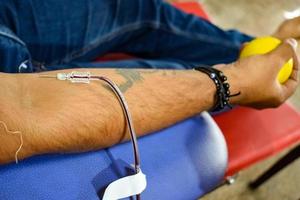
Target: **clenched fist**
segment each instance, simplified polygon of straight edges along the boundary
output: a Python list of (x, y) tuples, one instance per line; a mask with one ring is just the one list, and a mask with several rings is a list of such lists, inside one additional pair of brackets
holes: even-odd
[[(242, 105), (249, 106), (260, 109), (271, 107), (276, 107), (280, 105), (290, 97), (294, 92), (298, 84), (298, 80), (297, 76), (299, 67), (299, 60), (296, 52), (297, 46), (297, 41), (293, 39), (286, 39), (281, 45), (271, 52), (267, 54), (253, 56), (241, 59), (229, 65), (217, 65), (215, 67), (223, 71), (228, 77), (232, 93), (241, 92), (241, 95), (232, 98), (232, 103)], [(293, 58), (294, 62), (293, 71), (289, 79), (284, 84), (280, 84), (277, 79), (277, 75), (284, 63), (291, 58)]]

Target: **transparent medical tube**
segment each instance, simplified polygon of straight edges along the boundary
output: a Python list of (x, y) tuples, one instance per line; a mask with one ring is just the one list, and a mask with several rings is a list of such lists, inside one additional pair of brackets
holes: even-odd
[[(102, 76), (92, 75), (88, 72), (74, 72), (76, 71), (67, 74), (65, 73), (58, 73), (56, 77), (57, 79), (62, 80), (68, 80), (72, 82), (73, 83), (88, 83), (92, 80), (98, 80), (106, 82), (110, 87), (113, 91), (117, 97), (121, 105), (128, 127), (132, 143), (134, 155), (134, 161), (135, 171), (137, 174), (140, 170), (140, 156), (137, 142), (137, 138), (133, 124), (133, 121), (131, 115), (129, 111), (128, 105), (123, 94), (122, 93), (119, 88), (113, 81), (106, 77)], [(136, 195), (136, 200), (140, 200), (140, 194)], [(46, 75), (41, 75), (41, 77), (50, 77), (52, 76)]]
[(107, 83), (112, 89), (118, 98), (123, 109), (125, 118), (126, 119), (132, 142), (132, 144), (134, 152), (135, 167), (136, 173), (138, 173), (140, 169), (140, 158), (139, 151), (138, 147), (136, 134), (134, 128), (131, 115), (129, 111), (128, 105), (122, 93), (118, 87), (114, 82), (107, 78), (102, 76), (96, 76), (92, 75), (91, 78), (92, 79), (98, 79), (103, 81)]

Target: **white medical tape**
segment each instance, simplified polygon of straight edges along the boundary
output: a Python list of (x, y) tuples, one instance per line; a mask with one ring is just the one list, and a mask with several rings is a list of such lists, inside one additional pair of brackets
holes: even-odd
[(147, 185), (147, 183), (145, 174), (143, 174), (141, 170), (137, 173), (137, 174), (121, 178), (109, 184), (105, 191), (104, 195), (102, 199), (103, 200), (115, 200), (132, 196), (142, 193), (145, 189)]

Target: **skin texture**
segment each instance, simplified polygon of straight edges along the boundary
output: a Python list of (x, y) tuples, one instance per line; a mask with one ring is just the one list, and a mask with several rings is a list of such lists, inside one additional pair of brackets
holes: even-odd
[[(37, 74), (8, 74), (0, 73), (0, 120), (4, 120), (10, 130), (17, 130), (22, 132), (24, 144), (17, 158), (21, 159), (39, 154), (59, 152), (78, 152), (104, 148), (129, 139), (122, 110), (117, 99), (107, 86), (101, 82), (95, 81), (89, 84), (73, 84), (67, 81), (61, 81), (49, 78), (42, 78)], [(93, 74), (106, 76), (115, 81), (124, 93), (132, 115), (136, 131), (139, 136), (164, 128), (179, 121), (211, 108), (215, 101), (214, 96), (216, 89), (214, 84), (207, 75), (197, 71), (189, 70), (152, 70), (130, 69), (77, 69), (77, 71), (89, 71)], [(262, 109), (262, 108), (277, 107), (293, 94), (298, 84), (298, 58), (296, 52), (296, 40), (289, 39), (281, 44), (277, 49), (265, 55), (254, 56), (242, 59), (232, 64), (213, 66), (224, 72), (227, 77), (231, 87), (231, 93), (242, 92), (239, 96), (231, 98), (231, 103)], [(19, 136), (7, 133), (4, 128), (0, 125), (0, 164), (8, 163), (14, 161), (15, 153), (20, 144)], [(281, 85), (276, 78), (281, 66), (292, 56), (294, 60), (294, 69), (292, 75), (288, 81)], [(66, 71), (46, 72), (54, 75), (59, 72), (70, 72)]]
[[(103, 148), (129, 139), (126, 129), (122, 110), (116, 97), (102, 82), (94, 81), (89, 84), (73, 84), (67, 81), (59, 81), (55, 79), (39, 78), (39, 74), (13, 75), (4, 74), (2, 78), (2, 88), (0, 96), (3, 108), (0, 118), (5, 119), (9, 128), (19, 130), (23, 133), (24, 145), (20, 153), (19, 158), (27, 157), (32, 155), (53, 152), (72, 152)], [(215, 88), (213, 82), (204, 74), (194, 71), (154, 70), (119, 70), (112, 69), (94, 70), (90, 69), (91, 74), (101, 74), (115, 81), (120, 87), (125, 95), (131, 111), (137, 134), (142, 135), (168, 126), (190, 116), (194, 115), (200, 111), (208, 109), (213, 105)], [(14, 153), (19, 144), (18, 137), (6, 134), (1, 129), (0, 140), (0, 162), (5, 163), (14, 160)]]
[(290, 19), (283, 22), (277, 29), (273, 35), (273, 36), (278, 38), (282, 40), (286, 39), (291, 37), (297, 39), (295, 40), (299, 40), (300, 38), (300, 25), (299, 27), (300, 21), (300, 17), (295, 17), (297, 18)]

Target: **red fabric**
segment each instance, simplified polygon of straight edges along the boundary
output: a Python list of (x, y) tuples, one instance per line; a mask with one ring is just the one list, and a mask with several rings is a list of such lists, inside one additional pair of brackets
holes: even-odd
[(285, 104), (276, 109), (268, 109), (260, 111), (244, 107), (240, 107), (226, 113), (223, 113), (214, 117), (214, 118), (224, 134), (227, 143), (229, 154), (229, 164), (227, 172), (227, 175), (231, 175), (250, 165), (271, 155), (277, 153), (283, 149), (295, 143), (300, 142), (300, 114), (287, 104)]
[(124, 60), (133, 58), (137, 58), (133, 56), (128, 54), (122, 53), (110, 53), (96, 59), (95, 58), (95, 62), (102, 62), (106, 61), (119, 60)]
[[(214, 116), (214, 118), (220, 127), (225, 137), (228, 147), (229, 159), (229, 163), (226, 175), (232, 175), (254, 163), (280, 151), (285, 148), (288, 147), (294, 143), (300, 142), (300, 114), (288, 105), (284, 104), (279, 109), (269, 109), (260, 111), (248, 108), (240, 107), (226, 113)], [(192, 14), (208, 19), (207, 15), (204, 11), (200, 4), (193, 2), (189, 2), (187, 3), (175, 3), (174, 6)], [(98, 61), (127, 59), (133, 57), (123, 54), (110, 54), (104, 58), (98, 59)]]
[(207, 14), (204, 10), (201, 4), (196, 2), (177, 2), (179, 3), (174, 3), (172, 4), (173, 6), (186, 12), (186, 13), (193, 14), (195, 15), (203, 18), (209, 20), (209, 16)]

